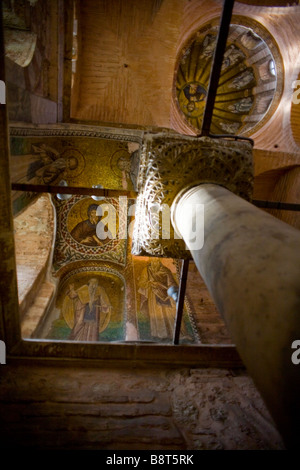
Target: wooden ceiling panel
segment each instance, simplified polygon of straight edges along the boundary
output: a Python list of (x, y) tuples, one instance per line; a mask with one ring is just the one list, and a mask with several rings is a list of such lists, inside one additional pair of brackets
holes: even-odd
[(269, 7), (280, 6), (285, 6), (298, 5), (300, 1), (296, 0), (293, 1), (289, 0), (239, 0), (239, 3), (243, 3), (248, 5), (265, 6)]
[(181, 12), (185, 2), (178, 0), (167, 0), (163, 2), (144, 0), (137, 2), (133, 0), (125, 1), (104, 1), (86, 0), (80, 4), (80, 24), (82, 41), (78, 48), (81, 58), (75, 80), (80, 83), (77, 109), (73, 110), (72, 117), (77, 119), (130, 124), (168, 126), (169, 120), (178, 31), (180, 24)]

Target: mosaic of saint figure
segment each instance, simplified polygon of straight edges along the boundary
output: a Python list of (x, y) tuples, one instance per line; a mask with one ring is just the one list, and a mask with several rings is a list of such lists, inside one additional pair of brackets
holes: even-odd
[(39, 159), (31, 163), (28, 168), (27, 175), (27, 180), (32, 182), (33, 178), (38, 183), (51, 184), (67, 169), (72, 171), (77, 169), (78, 165), (78, 159), (74, 156), (68, 156), (68, 158), (63, 157), (57, 150), (45, 144), (40, 144), (38, 145), (32, 145), (32, 150), (34, 154), (39, 156)]
[(71, 283), (63, 303), (62, 310), (63, 315), (67, 323), (72, 329), (68, 339), (78, 341), (98, 341), (100, 333), (105, 330), (109, 323), (112, 309), (109, 299), (103, 287), (101, 287), (97, 278), (91, 278), (88, 283), (76, 289), (74, 283)]
[(224, 56), (222, 66), (222, 70), (223, 72), (226, 68), (231, 67), (241, 60), (245, 58), (245, 54), (237, 47), (235, 45), (231, 44), (232, 45), (229, 45), (224, 54)]
[(188, 101), (187, 108), (188, 112), (193, 112), (196, 107), (196, 103), (200, 103), (200, 102), (205, 100), (206, 96), (206, 91), (204, 87), (197, 83), (190, 83), (185, 86), (183, 90), (185, 96)]
[(158, 260), (154, 259), (143, 269), (139, 282), (140, 306), (141, 312), (149, 315), (151, 332), (152, 336), (162, 339), (172, 337), (176, 311), (176, 306), (174, 301), (169, 297), (167, 292), (169, 287), (177, 285), (176, 284), (171, 271)]
[(228, 106), (228, 110), (229, 110), (233, 113), (248, 113), (253, 105), (253, 101), (254, 101), (252, 97), (247, 97), (240, 100), (235, 103)]
[[(114, 152), (110, 158), (110, 164), (112, 172), (119, 178), (121, 179), (121, 184), (123, 189), (128, 190), (136, 187), (137, 180), (139, 168), (139, 151), (135, 150), (131, 152), (124, 149), (118, 149), (118, 150)], [(134, 149), (138, 144), (133, 143), (132, 146)]]
[(234, 88), (238, 90), (245, 87), (251, 83), (255, 78), (252, 69), (248, 68), (248, 69), (244, 71), (236, 77), (233, 80), (229, 85), (229, 88)]
[[(109, 230), (105, 231), (103, 224), (100, 220), (101, 216), (97, 215), (97, 209), (99, 215), (98, 204), (92, 204), (88, 206), (87, 214), (88, 218), (80, 222), (72, 229), (70, 233), (73, 238), (79, 243), (89, 246), (99, 246), (104, 244), (108, 242), (112, 238), (112, 234)], [(106, 235), (106, 239), (100, 239), (97, 234), (97, 232), (100, 233), (99, 228), (99, 224), (102, 224), (102, 228), (101, 233)]]
[(211, 34), (207, 34), (204, 39), (203, 42), (203, 51), (200, 57), (200, 59), (212, 57), (215, 49), (217, 39), (216, 35)]

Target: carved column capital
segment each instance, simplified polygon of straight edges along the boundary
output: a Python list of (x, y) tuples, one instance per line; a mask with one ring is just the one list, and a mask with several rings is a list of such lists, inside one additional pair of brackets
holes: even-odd
[[(189, 251), (185, 249), (185, 244), (182, 239), (174, 238), (174, 231), (171, 225), (169, 232), (166, 222), (168, 215), (168, 211), (178, 193), (186, 188), (203, 183), (214, 183), (225, 187), (242, 198), (250, 200), (252, 195), (253, 182), (252, 145), (247, 141), (238, 141), (205, 137), (198, 138), (173, 134), (161, 133), (157, 134), (146, 134), (142, 147), (138, 183), (139, 194), (137, 200), (134, 232), (133, 234), (132, 253), (136, 255), (155, 256), (190, 259)], [(160, 210), (163, 211), (163, 222)]]

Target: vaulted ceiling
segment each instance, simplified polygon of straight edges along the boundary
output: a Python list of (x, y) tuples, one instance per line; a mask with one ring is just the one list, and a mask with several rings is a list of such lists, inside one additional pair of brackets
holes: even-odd
[[(155, 1), (99, 2), (89, 0), (77, 3), (78, 32), (77, 37), (77, 60), (71, 104), (71, 117), (80, 120), (116, 124), (173, 128), (181, 133), (190, 134), (194, 132), (178, 111), (175, 98), (176, 72), (180, 58), (195, 35), (199, 37), (201, 27), (206, 31), (210, 24), (217, 24), (222, 10), (222, 2), (218, 0), (211, 1), (199, 0), (186, 1), (176, 0)], [(251, 136), (254, 140), (256, 148), (274, 151), (297, 152), (297, 125), (291, 125), (292, 83), (297, 79), (299, 71), (298, 38), (299, 7), (262, 6), (261, 2), (235, 2), (232, 23), (249, 27), (265, 41), (275, 57), (277, 76), (277, 86), (272, 108), (266, 120), (254, 129)], [(256, 68), (260, 68), (261, 75), (256, 75), (255, 87), (250, 94), (269, 93), (270, 87), (268, 79), (263, 73), (263, 59), (266, 55), (259, 46), (259, 54), (251, 48), (242, 50), (248, 54), (247, 64), (257, 64)], [(262, 2), (268, 5), (284, 5), (288, 2)], [(298, 107), (293, 108), (293, 120), (297, 121)], [(200, 61), (197, 66), (200, 69), (207, 66)], [(260, 112), (255, 112), (257, 119), (261, 122)]]
[[(221, 0), (83, 0), (66, 0), (64, 12), (58, 8), (59, 2), (32, 2), (28, 27), (37, 35), (36, 51), (29, 66), (21, 68), (8, 58), (6, 63), (11, 131), (12, 162), (17, 162), (16, 158), (19, 154), (29, 159), (40, 157), (45, 159), (77, 155), (77, 163), (85, 162), (74, 171), (64, 170), (64, 178), (71, 184), (82, 186), (100, 183), (103, 187), (132, 189), (131, 183), (117, 166), (118, 156), (123, 152), (126, 158), (134, 154), (142, 137), (142, 131), (150, 129), (170, 129), (182, 134), (195, 135), (199, 131), (208, 87), (209, 75), (223, 3)], [(216, 133), (244, 134), (254, 139), (254, 199), (300, 204), (299, 182), (300, 110), (294, 84), (299, 77), (300, 5), (287, 6), (285, 2), (265, 2), (244, 1), (235, 2), (229, 35), (214, 112), (212, 131)], [(71, 132), (76, 125), (92, 126), (94, 130), (105, 128), (113, 134), (121, 129), (126, 133), (126, 142), (110, 142), (79, 140), (73, 138)], [(62, 129), (52, 138), (50, 133), (39, 136), (29, 137), (21, 152), (16, 128), (22, 121), (39, 125), (57, 123)], [(300, 212), (275, 210), (269, 212), (300, 229)], [(16, 179), (28, 176), (24, 168), (12, 163), (12, 176)], [(208, 296), (205, 307), (194, 297), (198, 310), (210, 308)], [(64, 256), (69, 254), (69, 245), (62, 243)], [(226, 333), (219, 336), (220, 341), (229, 341)], [(66, 273), (65, 258), (59, 266)], [(59, 243), (65, 238), (57, 230)], [(56, 252), (56, 261), (63, 252)], [(100, 263), (109, 260), (100, 257)], [(69, 237), (70, 244), (76, 243)]]
[[(154, 126), (174, 129), (183, 134), (196, 134), (201, 122), (205, 98), (201, 99), (199, 91), (202, 86), (207, 93), (208, 78), (214, 42), (206, 44), (206, 50), (203, 54), (203, 41), (209, 41), (209, 32), (219, 24), (223, 1), (219, 0), (198, 0), (132, 1), (99, 2), (89, 0), (77, 3), (75, 17), (78, 21), (75, 41), (76, 51), (73, 60), (73, 85), (71, 93), (71, 117), (75, 121), (144, 128)], [(300, 203), (295, 191), (270, 193), (266, 182), (266, 192), (262, 191), (264, 177), (268, 181), (273, 177), (273, 186), (278, 188), (278, 173), (269, 171), (281, 168), (283, 172), (299, 164), (300, 118), (300, 107), (296, 98), (295, 82), (298, 78), (300, 69), (298, 46), (300, 39), (299, 27), (300, 7), (283, 1), (245, 1), (234, 3), (231, 32), (227, 44), (227, 55), (231, 48), (238, 50), (243, 57), (227, 70), (224, 65), (215, 105), (212, 132), (217, 133), (244, 133), (254, 139), (255, 176), (261, 175), (254, 187), (254, 197), (276, 201)], [(241, 77), (248, 71), (254, 74), (252, 82), (240, 89)], [(256, 44), (246, 44), (247, 30), (262, 40)], [(294, 213), (290, 218), (295, 226), (300, 227), (299, 213)], [(289, 177), (292, 187), (300, 185), (295, 172)], [(275, 63), (276, 80), (271, 74), (269, 66), (272, 56)], [(191, 98), (190, 84), (198, 89), (198, 95)], [(191, 107), (190, 100), (194, 100), (198, 109), (188, 111), (187, 105)], [(202, 81), (193, 80), (191, 74), (194, 69), (193, 77), (202, 76)], [(286, 213), (276, 211), (276, 215), (286, 218)], [(234, 79), (239, 83), (238, 89), (234, 89)], [(244, 112), (236, 109), (244, 106)], [(244, 30), (238, 31), (239, 24)]]

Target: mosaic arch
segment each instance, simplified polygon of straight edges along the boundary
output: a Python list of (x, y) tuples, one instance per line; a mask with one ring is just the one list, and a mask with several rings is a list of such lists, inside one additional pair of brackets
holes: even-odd
[[(278, 103), (282, 90), (282, 61), (277, 47), (274, 40), (264, 28), (253, 20), (249, 21), (241, 17), (233, 17), (233, 23), (230, 27), (226, 48), (223, 60), (212, 120), (211, 133), (218, 134), (238, 134), (249, 135), (254, 133), (271, 115)], [(173, 98), (181, 120), (195, 133), (200, 133), (209, 84), (209, 79), (218, 32), (218, 21), (211, 21), (200, 28), (183, 47), (179, 56), (175, 72)]]
[(83, 342), (103, 342), (120, 340), (124, 340), (125, 336), (126, 311), (125, 290), (125, 281), (123, 276), (117, 271), (107, 267), (98, 265), (97, 267), (85, 266), (70, 271), (60, 282), (58, 286), (54, 312), (52, 312), (53, 320), (49, 330), (45, 336), (49, 339), (54, 339), (78, 341)]
[[(100, 201), (96, 201), (89, 197), (75, 195), (67, 201), (61, 201), (54, 196), (52, 199), (56, 212), (56, 226), (57, 226), (52, 265), (52, 273), (55, 277), (59, 277), (64, 269), (71, 263), (80, 261), (83, 262), (88, 260), (103, 261), (109, 261), (120, 265), (125, 266), (126, 260), (127, 238), (119, 238), (119, 234), (126, 233), (126, 214), (119, 207), (119, 200), (111, 198)], [(99, 238), (99, 224), (103, 229), (103, 235), (108, 236), (103, 239)], [(109, 213), (116, 216), (110, 225), (107, 215)], [(111, 228), (111, 233), (106, 232), (108, 226)]]
[[(54, 308), (48, 313), (47, 326), (38, 335), (48, 339), (87, 342), (140, 341), (166, 343), (172, 343), (175, 325), (176, 303), (167, 293), (169, 287), (179, 285), (179, 263), (171, 259), (163, 259), (144, 257), (134, 257), (129, 261), (132, 266), (131, 274), (125, 269), (120, 271), (109, 263), (85, 264), (77, 263), (77, 267), (73, 264), (70, 268), (61, 278), (58, 283)], [(180, 338), (180, 344), (195, 344), (200, 342), (199, 334), (194, 315), (193, 305), (187, 295), (185, 301)], [(135, 336), (132, 338), (132, 326), (135, 330)]]

